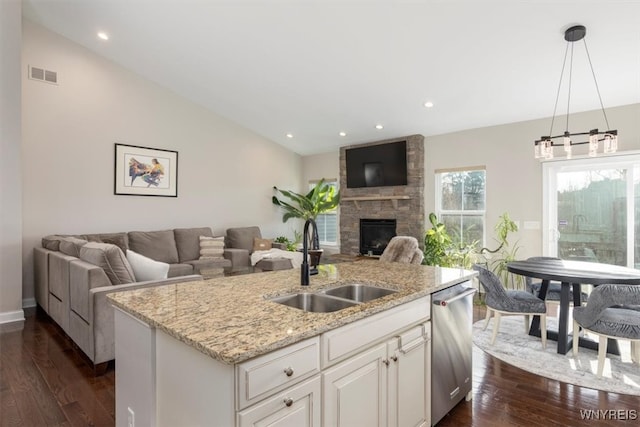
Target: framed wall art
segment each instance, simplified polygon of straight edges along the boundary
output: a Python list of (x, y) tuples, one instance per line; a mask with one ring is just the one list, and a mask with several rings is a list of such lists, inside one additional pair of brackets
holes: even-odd
[(178, 152), (168, 150), (121, 144), (115, 143), (115, 168), (114, 195), (131, 195), (177, 197)]

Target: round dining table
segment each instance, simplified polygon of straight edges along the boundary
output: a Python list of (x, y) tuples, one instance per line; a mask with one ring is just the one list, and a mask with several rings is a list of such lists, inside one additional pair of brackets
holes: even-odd
[[(507, 270), (514, 274), (541, 279), (542, 283), (538, 297), (545, 300), (550, 281), (556, 281), (561, 283), (560, 301), (560, 309), (558, 323), (558, 331), (547, 331), (547, 338), (557, 341), (557, 352), (565, 355), (572, 346), (572, 338), (568, 333), (568, 316), (572, 293), (574, 306), (581, 306), (581, 285), (622, 284), (640, 285), (640, 270), (620, 266), (590, 262), (550, 259), (543, 260), (535, 260), (515, 261), (507, 263)], [(540, 316), (534, 316), (529, 331), (529, 335), (540, 336)], [(579, 342), (580, 346), (597, 349), (597, 342), (580, 337)], [(608, 351), (617, 354), (617, 345), (615, 340), (609, 340)]]

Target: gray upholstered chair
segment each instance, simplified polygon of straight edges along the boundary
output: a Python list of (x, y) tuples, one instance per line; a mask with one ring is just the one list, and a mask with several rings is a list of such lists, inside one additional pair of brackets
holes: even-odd
[[(556, 281), (550, 281), (546, 294), (545, 301), (559, 304), (560, 300), (561, 287), (561, 283)], [(525, 277), (526, 289), (535, 296), (538, 297), (540, 292), (542, 283), (541, 280), (535, 280), (530, 277)], [(561, 260), (559, 259), (561, 258), (540, 256), (527, 258), (527, 261)], [(584, 305), (588, 298), (588, 294), (584, 292), (581, 292), (581, 301)], [(570, 288), (570, 304), (573, 305), (573, 287)]]
[(575, 357), (578, 352), (578, 338), (580, 328), (588, 332), (599, 335), (597, 376), (602, 376), (606, 354), (607, 338), (631, 340), (631, 358), (636, 364), (640, 364), (640, 285), (605, 284), (594, 288), (585, 306), (574, 308), (573, 313), (573, 353)]
[(424, 257), (422, 250), (420, 250), (417, 239), (411, 236), (395, 236), (390, 241), (380, 257), (380, 261), (391, 262), (396, 262), (408, 264), (421, 264)]
[(476, 264), (472, 268), (479, 273), (479, 280), (486, 293), (485, 301), (487, 309), (487, 313), (485, 321), (484, 330), (488, 326), (492, 313), (495, 319), (491, 344), (494, 344), (498, 332), (501, 315), (524, 315), (525, 325), (525, 333), (527, 333), (529, 328), (529, 317), (532, 315), (539, 315), (541, 323), (541, 338), (543, 348), (546, 348), (546, 307), (545, 302), (525, 291), (515, 290), (506, 290), (503, 286), (499, 278), (492, 272), (482, 265)]

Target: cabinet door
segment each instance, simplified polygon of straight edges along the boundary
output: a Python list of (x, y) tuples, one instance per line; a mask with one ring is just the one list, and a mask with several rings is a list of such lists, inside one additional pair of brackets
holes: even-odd
[(279, 427), (320, 427), (321, 419), (321, 379), (318, 375), (311, 379), (281, 392), (272, 397), (245, 410), (238, 413), (237, 422), (237, 427), (258, 427), (262, 426)]
[(430, 388), (430, 355), (429, 322), (410, 330), (387, 343), (390, 363), (388, 372), (389, 376), (388, 427), (413, 427), (430, 425), (430, 397), (427, 392)]
[(386, 425), (387, 388), (386, 343), (382, 343), (329, 369), (323, 374), (324, 422), (326, 426), (345, 427), (362, 426), (373, 427)]

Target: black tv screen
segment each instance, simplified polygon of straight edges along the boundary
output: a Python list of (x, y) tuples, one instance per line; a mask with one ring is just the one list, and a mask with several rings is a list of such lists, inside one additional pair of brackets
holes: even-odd
[(346, 175), (348, 188), (391, 186), (407, 185), (407, 174), (406, 141), (395, 142), (348, 149), (345, 150), (346, 160)]

